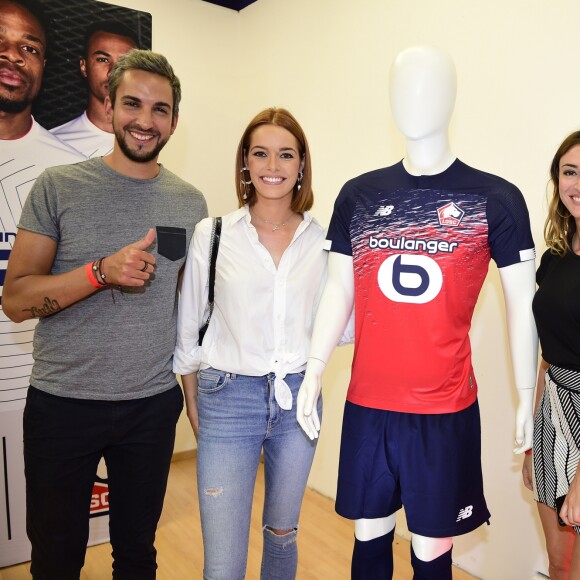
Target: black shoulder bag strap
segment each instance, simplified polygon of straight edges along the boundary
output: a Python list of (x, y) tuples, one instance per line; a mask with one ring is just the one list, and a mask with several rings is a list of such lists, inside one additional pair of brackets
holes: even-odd
[(222, 219), (220, 216), (213, 219), (213, 225), (211, 238), (212, 242), (211, 245), (209, 265), (209, 288), (208, 297), (209, 313), (207, 319), (199, 331), (199, 345), (201, 345), (209, 324), (214, 308), (214, 297), (215, 281), (216, 265), (219, 247), (221, 233)]
[(209, 292), (208, 296), (209, 308), (210, 308), (208, 322), (211, 317), (213, 311), (214, 305), (215, 276), (216, 270), (216, 265), (219, 247), (221, 232), (222, 218), (217, 216), (214, 220), (214, 225), (212, 238), (213, 238), (210, 260), (209, 279)]

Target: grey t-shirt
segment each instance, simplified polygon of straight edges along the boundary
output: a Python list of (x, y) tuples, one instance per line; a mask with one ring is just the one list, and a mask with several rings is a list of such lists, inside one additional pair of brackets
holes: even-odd
[(144, 287), (115, 289), (105, 288), (62, 310), (39, 321), (35, 331), (31, 385), (54, 395), (92, 400), (121, 400), (148, 397), (172, 388), (177, 383), (171, 367), (176, 336), (177, 294), (178, 276), (196, 223), (207, 215), (207, 206), (201, 192), (162, 167), (157, 178), (144, 180), (131, 178), (113, 171), (99, 157), (75, 165), (50, 168), (37, 179), (23, 208), (19, 228), (47, 236), (57, 241), (58, 246), (51, 274), (67, 272), (104, 256), (108, 256), (145, 236), (149, 228), (156, 228), (157, 238), (149, 250), (156, 258), (155, 273)]

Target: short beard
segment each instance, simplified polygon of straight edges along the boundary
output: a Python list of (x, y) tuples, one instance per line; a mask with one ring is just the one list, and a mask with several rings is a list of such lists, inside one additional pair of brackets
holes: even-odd
[(115, 132), (116, 140), (121, 150), (128, 159), (134, 162), (141, 163), (147, 163), (157, 158), (157, 157), (167, 142), (168, 141), (158, 141), (158, 142), (155, 148), (148, 152), (144, 153), (130, 149), (126, 142), (122, 133), (120, 132)]
[(6, 113), (12, 114), (16, 114), (20, 113), (24, 111), (31, 105), (32, 101), (29, 99), (22, 99), (17, 101), (0, 96), (0, 111)]

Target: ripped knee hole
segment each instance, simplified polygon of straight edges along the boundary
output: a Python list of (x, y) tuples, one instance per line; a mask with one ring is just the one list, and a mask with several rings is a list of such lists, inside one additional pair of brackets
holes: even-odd
[(278, 536), (288, 535), (289, 534), (297, 532), (297, 528), (293, 528), (285, 530), (280, 530), (273, 528), (269, 526), (265, 526), (265, 529), (269, 531)]

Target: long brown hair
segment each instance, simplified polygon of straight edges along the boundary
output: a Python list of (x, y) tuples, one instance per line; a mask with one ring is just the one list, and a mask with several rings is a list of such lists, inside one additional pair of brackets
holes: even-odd
[(550, 176), (553, 190), (548, 209), (548, 215), (544, 225), (544, 237), (547, 247), (556, 255), (563, 256), (571, 250), (572, 244), (572, 239), (576, 231), (576, 222), (561, 200), (559, 188), (560, 160), (567, 152), (575, 146), (580, 145), (580, 131), (576, 131), (568, 136), (559, 147), (555, 154), (550, 167)]
[(283, 108), (276, 108), (272, 107), (264, 110), (259, 113), (250, 121), (241, 138), (238, 147), (236, 156), (235, 173), (236, 188), (239, 205), (241, 207), (246, 204), (252, 206), (256, 201), (256, 191), (253, 183), (245, 185), (241, 181), (249, 181), (249, 172), (242, 170), (245, 166), (245, 159), (253, 131), (261, 125), (273, 125), (281, 127), (287, 130), (296, 138), (299, 148), (299, 153), (303, 162), (303, 173), (300, 190), (297, 183), (294, 188), (291, 205), (291, 210), (301, 213), (311, 209), (314, 200), (312, 188), (312, 173), (310, 152), (307, 140), (303, 130), (298, 122), (290, 112)]

